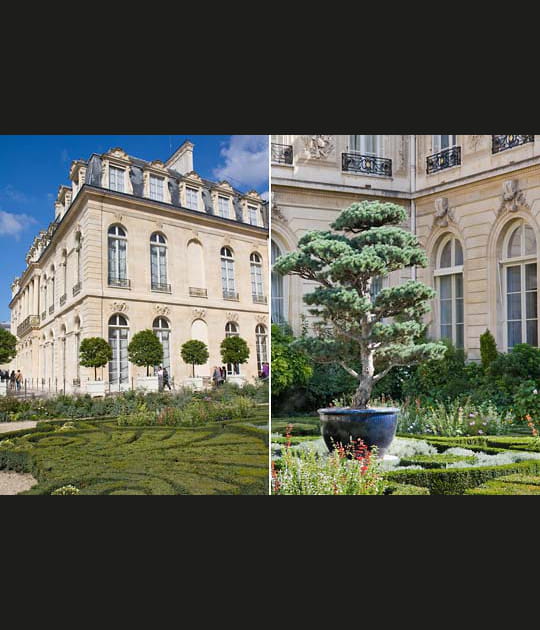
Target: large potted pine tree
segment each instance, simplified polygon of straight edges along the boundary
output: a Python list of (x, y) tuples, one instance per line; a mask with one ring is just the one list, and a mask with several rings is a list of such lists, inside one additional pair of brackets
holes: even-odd
[(398, 286), (382, 289), (376, 296), (372, 288), (374, 279), (383, 278), (392, 272), (413, 266), (427, 266), (427, 257), (415, 235), (399, 227), (408, 219), (407, 211), (397, 204), (375, 201), (363, 201), (352, 205), (343, 211), (331, 226), (333, 231), (311, 231), (300, 239), (298, 250), (280, 258), (274, 267), (278, 273), (296, 275), (319, 285), (303, 298), (316, 322), (314, 326), (316, 336), (304, 338), (298, 341), (315, 361), (337, 363), (359, 382), (350, 408), (329, 408), (319, 410), (323, 437), (330, 450), (339, 443), (345, 445), (360, 439), (370, 448), (376, 446), (380, 457), (384, 456), (395, 435), (398, 409), (369, 407), (373, 387), (395, 366), (408, 366), (443, 356), (446, 349), (442, 343), (425, 343), (419, 340), (426, 327), (422, 320), (429, 309), (429, 301), (436, 295), (432, 289), (417, 281), (410, 280)]

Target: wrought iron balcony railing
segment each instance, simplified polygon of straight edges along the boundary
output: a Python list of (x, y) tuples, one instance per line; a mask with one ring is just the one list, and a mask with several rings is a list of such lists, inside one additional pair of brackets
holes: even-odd
[(39, 328), (40, 324), (40, 319), (38, 315), (31, 315), (26, 318), (17, 328), (17, 336), (21, 337), (25, 335), (32, 330)]
[(238, 301), (239, 299), (239, 294), (233, 290), (224, 289), (223, 292), (223, 298), (227, 300), (231, 300)]
[(81, 282), (79, 282), (74, 285), (72, 290), (73, 294), (73, 296), (76, 296), (81, 290), (82, 285)]
[(67, 300), (67, 295), (65, 294), (60, 297), (59, 304), (61, 307), (64, 306)]
[(535, 135), (492, 135), (492, 153), (495, 154), (519, 146), (529, 143), (534, 143)]
[(267, 297), (263, 295), (252, 294), (253, 303), (260, 304), (267, 304)]
[(171, 285), (166, 283), (151, 282), (151, 287), (153, 292), (154, 291), (166, 293), (171, 293)]
[(349, 152), (347, 153), (342, 153), (342, 171), (357, 173), (392, 177), (392, 160), (390, 159), (366, 155), (355, 152)]
[(206, 298), (208, 297), (207, 290), (205, 288), (189, 287), (189, 295), (192, 297), (197, 297)]
[(275, 143), (271, 143), (271, 159), (273, 163), (284, 164), (293, 165), (293, 148), (291, 145), (287, 145)]
[(49, 308), (49, 315), (52, 315), (54, 313), (55, 307), (56, 306), (52, 305)]
[(435, 173), (445, 169), (461, 165), (461, 146), (454, 146), (456, 147), (451, 147), (433, 155), (427, 157), (427, 174)]
[(131, 284), (130, 282), (131, 281), (126, 278), (119, 277), (113, 276), (109, 276), (108, 279), (108, 284), (110, 287), (129, 288), (130, 288)]

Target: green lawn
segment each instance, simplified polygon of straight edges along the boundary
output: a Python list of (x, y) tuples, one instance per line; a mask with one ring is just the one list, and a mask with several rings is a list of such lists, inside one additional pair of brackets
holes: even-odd
[(0, 446), (0, 465), (31, 472), (40, 483), (24, 494), (49, 494), (60, 486), (73, 485), (83, 494), (147, 494), (151, 495), (206, 494), (268, 494), (268, 454), (267, 429), (252, 427), (248, 423), (262, 424), (261, 420), (252, 419), (243, 423), (216, 424), (194, 428), (152, 427), (119, 428), (114, 420), (77, 421), (73, 430), (59, 431), (60, 423), (43, 426), (34, 431), (11, 438), (12, 444)]

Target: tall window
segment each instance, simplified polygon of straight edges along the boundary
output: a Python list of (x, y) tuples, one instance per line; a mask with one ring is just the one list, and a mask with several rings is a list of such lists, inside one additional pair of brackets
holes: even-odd
[(457, 142), (457, 135), (433, 135), (433, 152), (437, 153), (456, 146)]
[(125, 179), (125, 170), (123, 169), (112, 166), (109, 166), (109, 189), (120, 192), (125, 192), (125, 187), (124, 183)]
[(150, 198), (154, 200), (160, 201), (164, 201), (164, 178), (153, 175), (150, 175)]
[(453, 237), (448, 237), (440, 244), (435, 275), (437, 279), (439, 302), (440, 338), (449, 339), (458, 348), (464, 348), (463, 264), (463, 251), (460, 242)]
[(262, 265), (262, 260), (259, 254), (253, 252), (250, 257), (251, 278), (252, 294), (253, 298), (258, 299), (262, 298), (264, 294), (263, 284)]
[(249, 223), (254, 226), (258, 226), (258, 208), (253, 206), (248, 206)]
[(164, 317), (157, 317), (153, 323), (153, 328), (154, 332), (162, 344), (163, 350), (163, 361), (162, 363), (163, 367), (167, 369), (170, 376), (170, 329), (169, 322)]
[[(284, 280), (283, 276), (272, 269), (271, 278), (271, 286), (272, 293), (271, 302), (271, 318), (273, 323), (281, 324), (285, 322), (284, 309)], [(271, 245), (271, 261), (272, 267), (282, 255), (282, 251), (276, 243), (272, 240)]]
[(537, 276), (537, 246), (536, 239), (533, 229), (521, 220), (509, 231), (503, 246), (502, 269), (503, 289), (505, 297), (507, 349), (511, 349), (518, 343), (528, 343), (534, 346), (538, 346), (538, 320), (537, 293), (538, 289)]
[(167, 243), (165, 237), (158, 233), (154, 233), (151, 237), (151, 278), (152, 290), (168, 291), (167, 276)]
[(111, 286), (127, 286), (127, 238), (125, 230), (121, 226), (115, 225), (109, 228), (108, 233), (108, 281)]
[(370, 295), (373, 302), (374, 301), (382, 289), (383, 287), (383, 278), (379, 276), (375, 276), (372, 280), (370, 291)]
[(48, 301), (47, 288), (48, 284), (47, 277), (45, 274), (43, 277), (43, 288), (42, 286), (43, 294), (43, 312), (47, 311), (48, 305)]
[(364, 155), (379, 156), (381, 152), (381, 136), (377, 135), (351, 135), (349, 138), (349, 151), (361, 153)]
[(226, 197), (219, 196), (218, 199), (218, 208), (219, 216), (220, 216), (224, 218), (229, 218), (229, 199)]
[(82, 239), (80, 233), (77, 236), (76, 242), (77, 264), (77, 283), (80, 284), (82, 283)]
[(257, 361), (257, 367), (259, 375), (262, 371), (263, 364), (268, 362), (267, 339), (267, 333), (266, 328), (263, 324), (256, 325), (256, 339)]
[[(234, 322), (227, 322), (225, 329), (225, 334), (226, 338), (239, 336), (238, 325)], [(226, 371), (228, 376), (240, 374), (240, 364), (226, 364)]]
[(198, 190), (186, 186), (185, 192), (186, 190), (186, 205), (188, 209), (198, 210), (199, 205), (198, 202), (198, 196), (199, 198)]
[(229, 298), (236, 299), (234, 260), (233, 251), (227, 247), (221, 248), (221, 266), (222, 278), (223, 298)]
[(109, 343), (113, 352), (113, 357), (109, 365), (109, 381), (111, 385), (116, 385), (127, 384), (129, 380), (128, 348), (129, 328), (127, 320), (122, 315), (113, 315), (109, 321)]
[(54, 310), (55, 302), (55, 283), (54, 268), (52, 268), (51, 273), (51, 279), (50, 281), (51, 285), (50, 304), (50, 308), (51, 306)]

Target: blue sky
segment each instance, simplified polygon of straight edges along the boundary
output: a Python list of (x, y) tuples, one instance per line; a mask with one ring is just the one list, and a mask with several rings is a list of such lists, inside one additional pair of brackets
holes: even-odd
[(3, 262), (0, 266), (0, 321), (8, 321), (10, 316), (8, 304), (11, 298), (10, 287), (13, 279), (24, 271), (26, 254), (36, 234), (54, 219), (54, 202), (60, 185), (70, 185), (68, 176), (71, 162), (76, 159), (87, 159), (93, 153), (101, 154), (114, 147), (121, 147), (130, 155), (148, 160), (166, 160), (187, 138), (194, 143), (194, 168), (202, 177), (220, 181), (225, 179), (241, 191), (256, 190), (267, 198), (269, 189), (268, 172), (268, 136), (122, 135), (58, 135), (18, 136), (0, 135), (0, 249), (3, 255)]

